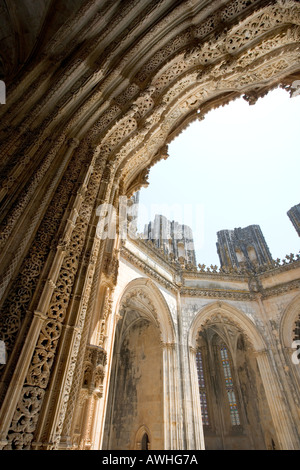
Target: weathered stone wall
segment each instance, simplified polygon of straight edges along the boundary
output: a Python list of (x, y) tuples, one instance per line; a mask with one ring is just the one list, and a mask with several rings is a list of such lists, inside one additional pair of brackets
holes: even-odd
[[(242, 96), (251, 104), (279, 85), (292, 92), (299, 76), (299, 36), (300, 14), (299, 2), (291, 0), (228, 0), (220, 2), (180, 0), (133, 0), (123, 1), (78, 0), (62, 2), (59, 9), (54, 9), (53, 2), (16, 2), (2, 2), (0, 18), (4, 31), (0, 62), (0, 73), (6, 85), (7, 101), (0, 109), (1, 201), (0, 309), (1, 337), (8, 345), (6, 362), (0, 370), (0, 449), (101, 448), (109, 389), (111, 360), (119, 311), (114, 301), (118, 290), (119, 239), (103, 240), (96, 229), (98, 223), (97, 208), (104, 203), (113, 206), (118, 217), (119, 196), (129, 197), (146, 183), (150, 167), (168, 155), (167, 146), (192, 120), (203, 118), (207, 112)], [(275, 402), (272, 419), (278, 420), (276, 431), (282, 447), (295, 448), (299, 443), (297, 426), (291, 424), (299, 421), (298, 391), (290, 387), (299, 377), (288, 361), (289, 351), (279, 349), (283, 341), (276, 336), (278, 323), (271, 324), (265, 300), (282, 295), (294, 295), (299, 287), (299, 278), (264, 288), (251, 278), (249, 290), (217, 288), (218, 275), (214, 287), (190, 289), (178, 268), (167, 266), (160, 257), (154, 266), (147, 257), (132, 268), (130, 277), (137, 268), (152, 281), (155, 316), (151, 320), (160, 325), (163, 344), (164, 381), (169, 399), (164, 398), (167, 430), (164, 444), (166, 448), (201, 448), (203, 443), (196, 394), (196, 378), (182, 323), (181, 298), (203, 298), (205, 303), (221, 300), (258, 303), (260, 311), (261, 326), (268, 349), (258, 359), (261, 374), (266, 375), (272, 365), (271, 381), (266, 382), (268, 402)], [(86, 391), (83, 386), (91, 346), (107, 359), (107, 363), (90, 362), (92, 379)], [(284, 349), (290, 347), (289, 337), (298, 305), (294, 305), (284, 326)], [(257, 347), (259, 334), (239, 311), (230, 312), (250, 329)], [(196, 277), (211, 281), (211, 275), (198, 273)], [(189, 373), (184, 375), (183, 363), (188, 359)], [(282, 386), (284, 393), (281, 406), (277, 398)], [(24, 19), (28, 27), (24, 38)]]
[[(184, 445), (193, 448), (201, 447), (201, 417), (196, 409), (199, 401), (194, 354), (198, 332), (208, 327), (216, 331), (222, 327), (232, 339), (229, 343), (235, 352), (233, 357), (234, 371), (237, 380), (243, 425), (240, 430), (230, 431), (204, 430), (205, 448), (256, 449), (295, 447), (299, 446), (297, 418), (299, 414), (299, 391), (296, 366), (291, 363), (291, 356), (282, 341), (283, 329), (292, 344), (293, 330), (287, 333), (284, 318), (297, 300), (300, 306), (298, 288), (300, 272), (299, 261), (278, 265), (259, 274), (255, 284), (247, 278), (245, 271), (228, 273), (207, 271), (183, 270), (161, 258), (161, 253), (151, 246), (137, 240), (128, 242), (121, 250), (119, 277), (116, 289), (115, 308), (120, 309), (119, 299), (135, 283), (151, 287), (149, 293), (152, 303), (160, 294), (168, 306), (169, 318), (174, 328), (174, 345), (173, 350), (178, 366), (171, 381), (170, 393), (176, 395), (171, 405), (179, 410), (176, 416), (176, 424), (180, 428)], [(160, 403), (163, 407), (167, 398), (162, 391), (170, 365), (161, 353), (161, 340), (157, 335), (164, 327), (159, 319), (157, 327), (141, 319), (128, 334), (120, 349), (122, 357), (117, 368), (112, 362), (112, 381), (123, 390), (129, 387), (132, 400), (121, 400), (121, 393), (113, 396), (118, 399), (113, 406), (114, 413), (111, 417), (111, 427), (104, 432), (114, 436), (111, 446), (132, 446), (137, 428), (143, 425), (153, 432), (158, 428), (147, 414), (148, 404), (156, 415), (157, 409), (153, 403), (161, 392)], [(150, 444), (166, 449), (165, 436), (159, 441), (152, 435)], [(117, 325), (115, 348), (121, 346)], [(151, 360), (161, 364), (160, 377)], [(151, 377), (155, 377), (160, 382), (151, 387)], [(151, 356), (144, 355), (152, 343)], [(123, 442), (120, 433), (127, 437)], [(180, 384), (179, 389), (175, 386), (176, 381)], [(119, 378), (115, 383), (115, 372)], [(298, 318), (295, 312), (293, 322)], [(165, 413), (164, 420), (169, 420)]]
[(113, 397), (111, 422), (108, 426), (107, 449), (124, 449), (122, 450), (136, 449), (136, 435), (143, 426), (151, 431), (150, 441), (152, 449), (164, 449), (163, 427), (162, 352), (160, 345), (159, 333), (156, 327), (143, 318), (134, 323), (124, 337), (121, 345), (116, 344), (116, 348), (120, 348), (115, 357), (116, 363), (114, 382), (111, 386), (111, 393)]

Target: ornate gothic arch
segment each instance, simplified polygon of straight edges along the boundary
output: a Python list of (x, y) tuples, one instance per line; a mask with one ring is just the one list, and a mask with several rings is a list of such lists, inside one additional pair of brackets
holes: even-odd
[(281, 341), (283, 347), (288, 349), (289, 351), (292, 346), (292, 344), (295, 335), (294, 331), (296, 326), (296, 322), (300, 320), (300, 295), (296, 295), (294, 299), (290, 302), (285, 311), (282, 317), (279, 332)]
[[(228, 435), (235, 436), (235, 448), (266, 448), (269, 442), (266, 438), (266, 432), (272, 429), (271, 421), (263, 419), (269, 411), (263, 388), (256, 357), (261, 354), (265, 354), (264, 343), (256, 327), (248, 317), (238, 309), (222, 302), (217, 302), (203, 308), (198, 314), (191, 329), (190, 339), (193, 338), (190, 348), (190, 366), (192, 375), (196, 375), (195, 369), (197, 365), (202, 416), (204, 417), (204, 437), (208, 449), (214, 449), (220, 446), (225, 449), (231, 449), (231, 442)], [(193, 407), (197, 410), (195, 399)], [(221, 435), (227, 436), (220, 440)]]
[[(76, 0), (77, 11), (58, 27), (54, 24), (43, 26), (43, 42), (34, 54), (29, 54), (21, 69), (14, 68), (14, 78), (2, 76), (7, 86), (7, 104), (0, 107), (0, 153), (1, 169), (0, 192), (1, 213), (0, 260), (0, 328), (9, 346), (8, 363), (1, 375), (0, 440), (4, 447), (30, 448), (33, 441), (37, 447), (56, 448), (60, 440), (70, 396), (74, 399), (79, 382), (77, 373), (88, 342), (91, 317), (95, 316), (96, 290), (106, 275), (112, 292), (116, 281), (117, 261), (114, 249), (95, 237), (96, 211), (99, 204), (106, 202), (118, 206), (118, 196), (131, 193), (147, 182), (147, 171), (154, 163), (167, 156), (167, 144), (193, 120), (239, 96), (244, 96), (251, 103), (279, 84), (290, 89), (299, 76), (299, 2), (291, 0), (231, 0), (219, 2), (191, 0), (118, 0)], [(69, 360), (59, 362), (57, 354)], [(109, 313), (101, 319), (109, 321)]]
[[(163, 344), (175, 344), (175, 332), (171, 313), (167, 304), (163, 296), (151, 279), (143, 278), (139, 278), (130, 282), (125, 288), (116, 307), (119, 313), (119, 318), (121, 318), (125, 324), (121, 327), (124, 331), (131, 326), (132, 322), (139, 319), (141, 316), (156, 325), (160, 332), (161, 340)], [(136, 310), (136, 319), (132, 318), (131, 319), (129, 324), (127, 324), (126, 317), (128, 312), (132, 312)]]
[(215, 302), (200, 310), (194, 319), (190, 327), (188, 341), (188, 346), (196, 350), (198, 332), (208, 325), (212, 325), (224, 322), (225, 324), (232, 325), (243, 333), (248, 340), (254, 350), (258, 352), (266, 350), (266, 346), (264, 340), (261, 335), (256, 326), (243, 312), (232, 306), (224, 302)]
[[(110, 127), (100, 144), (101, 152), (114, 153), (113, 157), (116, 167), (116, 176), (120, 184), (120, 190), (129, 196), (140, 186), (146, 183), (147, 171), (158, 160), (167, 156), (167, 144), (193, 120), (204, 117), (207, 111), (224, 104), (242, 95), (252, 104), (271, 89), (281, 84), (289, 83), (288, 74), (295, 80), (295, 74), (299, 67), (299, 33), (300, 29), (299, 6), (290, 2), (279, 2), (259, 9), (238, 23), (231, 23), (212, 37), (206, 30), (205, 40), (201, 39), (199, 30), (204, 34), (200, 26), (193, 31), (184, 31), (147, 62), (137, 77), (142, 77), (145, 88), (132, 102), (127, 114)], [(208, 23), (213, 22), (215, 29), (225, 13), (221, 11), (209, 17)], [(225, 8), (226, 16), (229, 11)]]
[[(147, 169), (166, 153), (161, 149), (193, 120), (204, 115), (210, 109), (222, 105), (239, 96), (244, 96), (251, 103), (278, 84), (291, 85), (299, 72), (299, 43), (300, 9), (298, 2), (291, 0), (281, 0), (269, 2), (253, 0), (235, 0), (221, 5), (211, 2), (181, 1), (174, 7), (170, 1), (150, 2), (128, 1), (119, 9), (108, 6), (100, 7), (95, 0), (83, 6), (75, 18), (57, 33), (44, 52), (44, 59), (36, 69), (33, 65), (25, 71), (23, 80), (10, 86), (8, 101), (11, 105), (4, 115), (7, 125), (18, 125), (23, 120), (18, 137), (15, 132), (8, 141), (6, 149), (19, 145), (20, 132), (30, 131), (39, 135), (38, 140), (54, 132), (63, 139), (75, 137), (100, 150), (101, 160), (109, 160), (113, 167), (113, 172), (124, 194), (130, 195), (137, 179), (140, 185), (146, 177)], [(78, 50), (69, 53), (61, 48), (61, 40), (68, 41), (66, 34), (81, 29), (76, 41)], [(18, 100), (26, 84), (27, 101), (20, 104)], [(56, 84), (44, 91), (51, 72)], [(57, 64), (63, 59), (67, 65), (57, 70)], [(104, 18), (111, 21), (103, 28)], [(31, 86), (31, 78), (35, 78), (35, 85)], [(109, 43), (111, 37), (115, 37), (115, 42)]]
[[(251, 353), (256, 359), (258, 368), (269, 408), (276, 433), (276, 438), (280, 449), (284, 449), (288, 447), (287, 440), (289, 439), (292, 444), (293, 448), (297, 448), (298, 444), (294, 438), (292, 431), (282, 431), (282, 417), (287, 423), (290, 417), (282, 405), (284, 398), (282, 391), (272, 364), (272, 353), (267, 347), (263, 336), (253, 322), (242, 312), (238, 309), (224, 302), (215, 302), (202, 309), (195, 318), (191, 325), (189, 333), (188, 342), (190, 350), (190, 365), (192, 372), (192, 376), (196, 376), (195, 367), (195, 355), (197, 348), (197, 340), (198, 332), (207, 326), (218, 324), (223, 322), (227, 325), (232, 325), (246, 337), (251, 348)], [(193, 389), (196, 390), (197, 386), (194, 379)], [(194, 409), (198, 405), (194, 402)], [(198, 416), (200, 412), (198, 408)], [(290, 432), (289, 436), (286, 435)]]

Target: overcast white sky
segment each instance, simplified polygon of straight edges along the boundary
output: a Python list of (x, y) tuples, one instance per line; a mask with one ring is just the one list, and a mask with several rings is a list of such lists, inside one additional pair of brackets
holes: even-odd
[(274, 259), (281, 258), (290, 253), (298, 253), (300, 248), (299, 237), (286, 213), (293, 206), (300, 203), (300, 148), (299, 144), (300, 126), (300, 95), (290, 99), (288, 92), (278, 88), (251, 106), (242, 98), (207, 114), (204, 120), (193, 123), (169, 145), (169, 158), (156, 164), (150, 171), (149, 187), (141, 190), (138, 229), (142, 233), (145, 224), (154, 219), (154, 215), (160, 213), (171, 219), (188, 225), (193, 229), (197, 263), (220, 265), (216, 248), (217, 232), (224, 229), (232, 229), (255, 224), (260, 225)]

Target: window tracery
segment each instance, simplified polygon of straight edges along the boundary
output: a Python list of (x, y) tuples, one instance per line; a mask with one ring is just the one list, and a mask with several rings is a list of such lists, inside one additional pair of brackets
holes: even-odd
[(220, 349), (221, 362), (223, 370), (225, 382), (225, 387), (229, 403), (230, 415), (232, 426), (236, 426), (241, 424), (240, 419), (237, 402), (236, 396), (230, 364), (227, 347), (223, 344)]
[(299, 365), (300, 361), (300, 314), (299, 314), (297, 319), (294, 325), (295, 325), (295, 327), (293, 331), (294, 334), (293, 339), (293, 345), (294, 345), (296, 349), (292, 357), (292, 359), (293, 363)]
[(260, 434), (260, 443), (263, 436), (263, 432), (257, 420), (260, 412), (257, 406), (257, 391), (256, 387), (259, 380), (256, 376), (255, 360), (249, 347), (247, 336), (231, 319), (225, 317), (222, 312), (218, 312), (207, 321), (198, 332), (197, 344), (195, 354), (195, 362), (197, 374), (203, 432), (206, 449), (232, 449), (233, 442), (242, 448), (251, 448), (251, 441), (257, 439), (257, 434)]
[(294, 335), (294, 336), (293, 340), (295, 341), (300, 340), (300, 315), (299, 313), (298, 319), (295, 323), (295, 327), (293, 331)]
[(196, 362), (198, 378), (198, 382), (200, 398), (201, 409), (202, 419), (202, 424), (205, 426), (209, 426), (209, 418), (207, 398), (207, 392), (204, 374), (204, 370), (201, 350), (199, 349), (196, 353)]

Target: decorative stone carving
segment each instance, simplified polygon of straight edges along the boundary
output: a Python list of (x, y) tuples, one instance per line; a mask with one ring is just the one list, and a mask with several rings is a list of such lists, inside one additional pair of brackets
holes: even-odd
[(151, 300), (147, 295), (142, 289), (135, 289), (127, 294), (122, 301), (120, 308), (120, 314), (121, 318), (125, 316), (126, 312), (132, 310), (136, 310), (144, 315), (149, 319), (153, 321), (154, 320), (157, 324), (157, 312)]
[(38, 281), (51, 247), (55, 248), (57, 244), (51, 245), (56, 235), (63, 215), (68, 203), (74, 185), (74, 181), (78, 178), (81, 166), (86, 157), (85, 153), (76, 154), (65, 175), (65, 179), (58, 188), (56, 193), (50, 206), (42, 221), (28, 254), (21, 267), (15, 283), (11, 288), (1, 310), (0, 322), (2, 338), (6, 342), (7, 353), (10, 355), (17, 334), (32, 300)]
[(11, 432), (9, 433), (5, 447), (6, 450), (23, 450), (30, 449), (31, 442), (33, 438), (33, 433), (35, 429), (39, 415), (40, 406), (44, 396), (44, 390), (38, 389), (35, 387), (26, 387), (14, 415), (11, 426)]
[(87, 355), (85, 363), (85, 370), (83, 382), (83, 388), (87, 388), (89, 391), (89, 393), (95, 393), (100, 399), (103, 392), (102, 386), (105, 373), (105, 368), (107, 361), (107, 355), (105, 351), (99, 346), (89, 346), (87, 349)]
[(103, 273), (106, 278), (106, 280), (112, 285), (110, 286), (115, 286), (117, 281), (119, 263), (118, 258), (119, 254), (117, 250), (116, 250), (112, 253), (105, 253), (103, 259)]

